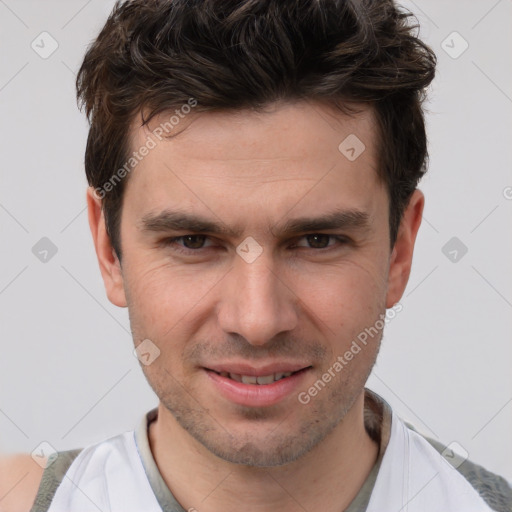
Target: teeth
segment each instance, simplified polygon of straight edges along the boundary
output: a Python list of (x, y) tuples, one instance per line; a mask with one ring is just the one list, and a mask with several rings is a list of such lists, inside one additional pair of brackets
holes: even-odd
[(242, 383), (247, 384), (257, 384), (257, 377), (255, 376), (248, 376), (242, 375), (241, 378)]
[(270, 384), (283, 378), (291, 376), (293, 372), (280, 372), (264, 376), (249, 376), (231, 373), (225, 372), (221, 372), (220, 375), (224, 377), (228, 377), (235, 381), (244, 383), (245, 384), (257, 384), (261, 385)]
[(273, 374), (266, 376), (258, 376), (257, 379), (257, 383), (261, 385), (262, 384), (270, 384), (274, 382), (275, 380), (275, 375)]

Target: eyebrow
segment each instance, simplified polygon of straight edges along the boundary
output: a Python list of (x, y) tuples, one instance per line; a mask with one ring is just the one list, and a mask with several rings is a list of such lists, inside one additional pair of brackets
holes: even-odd
[[(139, 228), (144, 232), (165, 232), (178, 231), (196, 233), (210, 233), (238, 238), (242, 236), (244, 230), (231, 228), (221, 222), (217, 222), (201, 216), (180, 211), (166, 210), (156, 214), (151, 213), (144, 215), (139, 223)], [(269, 229), (273, 235), (291, 235), (309, 232), (315, 232), (340, 229), (353, 230), (367, 230), (370, 226), (370, 218), (367, 212), (351, 209), (349, 210), (338, 210), (316, 217), (302, 217), (288, 220), (283, 225)]]

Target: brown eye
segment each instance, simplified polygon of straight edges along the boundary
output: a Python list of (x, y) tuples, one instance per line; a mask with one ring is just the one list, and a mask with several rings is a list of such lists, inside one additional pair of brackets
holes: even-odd
[(204, 244), (206, 239), (206, 235), (187, 235), (182, 237), (183, 246), (190, 249), (198, 249), (202, 248)]
[(293, 246), (297, 248), (310, 249), (317, 250), (319, 253), (324, 250), (336, 250), (348, 245), (352, 242), (345, 235), (336, 235), (320, 233), (313, 233), (311, 234), (303, 235), (300, 240)]
[(329, 246), (330, 239), (333, 238), (329, 235), (323, 234), (311, 234), (306, 237), (308, 243), (310, 247), (314, 248), (319, 249), (325, 248)]
[(216, 248), (215, 244), (209, 238), (207, 235), (195, 234), (189, 234), (181, 236), (167, 238), (161, 241), (162, 246), (166, 247), (177, 254), (191, 256), (202, 254), (206, 250)]

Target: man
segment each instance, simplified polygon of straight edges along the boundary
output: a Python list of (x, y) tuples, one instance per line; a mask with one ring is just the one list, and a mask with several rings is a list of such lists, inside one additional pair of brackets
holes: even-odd
[[(136, 0), (118, 4), (88, 51), (77, 78), (78, 96), (91, 122), (85, 162), (90, 187), (87, 196), (91, 230), (109, 301), (120, 307), (128, 307), (134, 342), (145, 376), (160, 400), (158, 408), (148, 413), (137, 430), (82, 449), (61, 453), (42, 474), (33, 472), (22, 488), (2, 504), (5, 510), (68, 512), (94, 510), (122, 512), (137, 511), (323, 510), (328, 511), (472, 511), (511, 510), (512, 492), (505, 480), (468, 461), (454, 469), (440, 454), (444, 447), (419, 435), (395, 415), (383, 399), (364, 387), (376, 359), (388, 311), (396, 311), (409, 276), (415, 239), (421, 222), (424, 198), (416, 185), (425, 171), (427, 152), (421, 100), (434, 75), (435, 56), (415, 35), (406, 15), (389, 0), (238, 1)], [(28, 468), (28, 459), (18, 457), (4, 466), (4, 472)]]

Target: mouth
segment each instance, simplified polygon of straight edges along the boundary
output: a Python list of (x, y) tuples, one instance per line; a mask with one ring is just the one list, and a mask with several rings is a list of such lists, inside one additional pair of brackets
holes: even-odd
[(299, 370), (293, 371), (280, 372), (270, 373), (266, 375), (246, 375), (224, 371), (218, 372), (214, 370), (210, 370), (222, 377), (230, 379), (240, 383), (254, 385), (268, 385), (289, 377), (298, 373), (306, 371), (310, 366)]
[(229, 365), (212, 368), (202, 367), (208, 379), (209, 387), (215, 395), (219, 395), (233, 404), (249, 407), (265, 407), (274, 405), (295, 394), (304, 386), (304, 380), (308, 373), (312, 370), (312, 366), (287, 364), (289, 365), (274, 365), (258, 369), (244, 365)]

